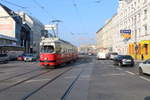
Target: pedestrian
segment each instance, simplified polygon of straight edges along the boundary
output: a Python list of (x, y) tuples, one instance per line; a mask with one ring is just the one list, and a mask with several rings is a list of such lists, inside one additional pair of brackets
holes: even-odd
[(144, 59), (144, 55), (142, 53), (141, 58), (143, 61)]

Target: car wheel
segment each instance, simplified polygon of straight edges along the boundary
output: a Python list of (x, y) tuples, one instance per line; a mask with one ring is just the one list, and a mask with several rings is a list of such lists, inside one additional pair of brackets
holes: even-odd
[(134, 64), (131, 64), (131, 67), (134, 67)]
[(139, 75), (143, 75), (143, 71), (142, 68), (139, 68)]

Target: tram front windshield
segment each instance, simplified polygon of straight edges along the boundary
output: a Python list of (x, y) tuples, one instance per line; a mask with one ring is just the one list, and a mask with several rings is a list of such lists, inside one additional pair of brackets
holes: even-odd
[(54, 47), (52, 46), (44, 46), (41, 48), (41, 52), (48, 53), (53, 53), (54, 51)]

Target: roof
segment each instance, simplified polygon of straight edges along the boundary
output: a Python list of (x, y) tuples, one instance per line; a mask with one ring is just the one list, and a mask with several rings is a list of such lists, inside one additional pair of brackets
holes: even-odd
[(0, 5), (4, 10), (5, 8), (5, 10), (11, 17), (12, 18), (17, 22), (20, 21), (22, 21), (20, 16), (18, 15), (12, 10), (0, 3)]
[(102, 25), (104, 26), (100, 28), (96, 33), (100, 32), (104, 27), (108, 25), (117, 14), (116, 12), (109, 21), (104, 25)]
[(63, 43), (73, 46), (75, 46), (69, 42), (66, 41), (56, 37), (51, 37), (49, 38), (45, 38), (40, 42), (44, 42), (47, 41), (45, 42), (49, 41), (57, 43), (58, 42), (59, 44), (59, 42)]

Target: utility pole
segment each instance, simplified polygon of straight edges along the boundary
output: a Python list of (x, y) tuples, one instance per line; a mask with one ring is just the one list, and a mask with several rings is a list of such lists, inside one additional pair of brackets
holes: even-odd
[(51, 20), (53, 21), (51, 22), (56, 24), (56, 37), (58, 37), (59, 31), (59, 23), (63, 21), (59, 20)]
[(134, 11), (135, 14), (134, 19), (134, 26), (135, 24), (134, 29), (134, 45), (135, 53), (134, 57), (135, 55), (135, 60), (137, 60), (137, 51), (138, 47), (137, 42), (137, 28), (136, 23), (137, 25), (136, 20), (136, 9), (133, 7), (132, 7)]

